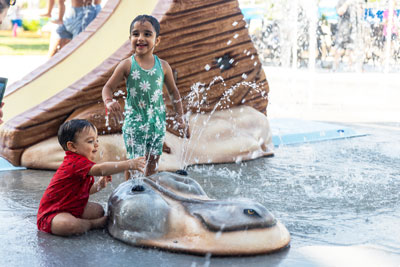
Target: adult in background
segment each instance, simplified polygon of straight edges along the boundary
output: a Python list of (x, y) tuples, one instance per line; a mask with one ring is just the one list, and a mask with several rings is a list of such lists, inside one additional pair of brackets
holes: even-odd
[[(4, 18), (6, 17), (7, 13), (8, 10), (10, 6), (15, 5), (16, 1), (17, 0), (0, 0), (0, 26), (2, 23)], [(3, 113), (2, 108), (4, 104), (5, 103), (1, 103), (0, 106), (0, 124), (2, 124), (3, 120), (2, 122)]]
[(7, 14), (7, 12), (10, 6), (15, 5), (16, 1), (17, 0), (0, 0), (0, 23), (1, 25), (3, 21)]
[(348, 59), (348, 65), (350, 69), (353, 65), (354, 57), (354, 53), (356, 48), (357, 38), (359, 38), (358, 33), (360, 29), (361, 25), (360, 9), (362, 1), (358, 0), (339, 0), (336, 7), (337, 14), (339, 15), (337, 30), (335, 38), (335, 67), (336, 71), (339, 66), (339, 62), (345, 55)]
[(71, 8), (68, 13), (64, 19), (62, 24), (56, 30), (57, 34), (57, 38), (53, 38), (50, 42), (48, 55), (51, 57), (80, 33), (90, 24), (101, 10), (101, 0), (71, 0)]

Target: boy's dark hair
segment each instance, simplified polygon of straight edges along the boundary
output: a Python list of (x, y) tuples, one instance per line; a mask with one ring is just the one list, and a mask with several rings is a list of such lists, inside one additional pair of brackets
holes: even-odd
[(160, 32), (160, 25), (158, 21), (155, 17), (148, 15), (139, 15), (131, 22), (129, 35), (131, 36), (133, 28), (135, 23), (139, 21), (142, 22), (146, 21), (150, 22), (155, 30), (156, 34), (156, 37), (158, 37)]
[(91, 128), (96, 131), (97, 130), (95, 126), (90, 122), (86, 120), (82, 119), (72, 119), (74, 120), (67, 121), (63, 123), (60, 127), (58, 131), (58, 140), (61, 146), (63, 147), (64, 151), (68, 151), (67, 144), (70, 141), (75, 142), (75, 140), (76, 134), (82, 132), (84, 129)]

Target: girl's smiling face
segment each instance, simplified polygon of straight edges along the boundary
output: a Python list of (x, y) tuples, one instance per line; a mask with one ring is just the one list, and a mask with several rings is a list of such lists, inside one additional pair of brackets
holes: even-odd
[(131, 44), (135, 54), (138, 55), (145, 55), (149, 53), (152, 54), (155, 47), (159, 42), (159, 37), (156, 36), (155, 30), (152, 24), (148, 21), (137, 21), (134, 25), (130, 37)]

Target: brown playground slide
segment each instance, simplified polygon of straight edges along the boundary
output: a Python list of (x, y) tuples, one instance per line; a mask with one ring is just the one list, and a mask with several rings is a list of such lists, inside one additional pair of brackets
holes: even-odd
[[(245, 104), (265, 114), (268, 102), (267, 97), (269, 88), (255, 49), (248, 34), (245, 22), (236, 0), (150, 0), (146, 1), (134, 0), (109, 0), (96, 19), (78, 36), (46, 63), (16, 83), (9, 87), (5, 99), (7, 103), (4, 110), (6, 122), (0, 130), (0, 154), (15, 165), (21, 165), (21, 155), (25, 149), (56, 135), (58, 128), (65, 120), (78, 117), (91, 120), (99, 129), (100, 134), (119, 132), (121, 127), (113, 123), (111, 131), (105, 127), (104, 110), (101, 98), (101, 90), (116, 66), (121, 60), (131, 55), (131, 48), (128, 40), (130, 21), (139, 14), (152, 14), (161, 21), (161, 43), (154, 52), (161, 58), (169, 62), (176, 76), (177, 85), (184, 100), (184, 106), (186, 110), (210, 112), (219, 101), (218, 110)], [(217, 76), (223, 76), (223, 81), (217, 80), (211, 90), (200, 94), (206, 94), (206, 100), (200, 107), (192, 106), (187, 96), (191, 93), (192, 85), (199, 82), (208, 84)], [(220, 101), (222, 97), (226, 97), (226, 89), (236, 86), (229, 96), (229, 101)], [(125, 91), (125, 84), (121, 83), (117, 90)], [(172, 112), (172, 105), (167, 101), (167, 109)], [(256, 90), (252, 88), (250, 82), (258, 84)]]

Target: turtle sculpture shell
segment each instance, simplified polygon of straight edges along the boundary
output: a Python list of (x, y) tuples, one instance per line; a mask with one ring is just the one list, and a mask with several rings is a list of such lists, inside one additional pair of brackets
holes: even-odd
[(235, 255), (249, 255), (270, 253), (289, 246), (290, 235), (286, 227), (282, 224), (261, 204), (249, 199), (227, 200), (214, 200), (209, 198), (199, 184), (191, 178), (172, 173), (162, 172), (149, 177), (129, 180), (120, 185), (109, 198), (108, 207), (109, 220), (108, 225), (109, 233), (115, 238), (132, 245), (158, 248), (178, 252), (194, 254), (208, 254), (224, 256)]

